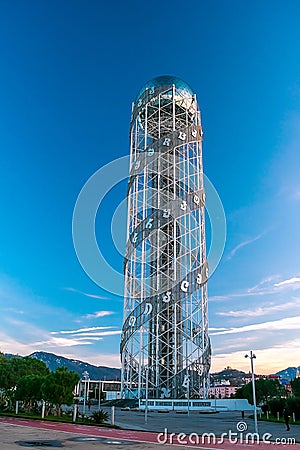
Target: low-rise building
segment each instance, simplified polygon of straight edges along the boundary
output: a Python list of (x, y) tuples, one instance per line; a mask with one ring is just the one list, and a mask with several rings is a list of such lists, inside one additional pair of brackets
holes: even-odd
[(235, 394), (238, 388), (239, 387), (234, 386), (230, 386), (230, 383), (229, 385), (219, 384), (221, 385), (211, 386), (210, 389), (209, 394), (211, 398), (229, 398)]

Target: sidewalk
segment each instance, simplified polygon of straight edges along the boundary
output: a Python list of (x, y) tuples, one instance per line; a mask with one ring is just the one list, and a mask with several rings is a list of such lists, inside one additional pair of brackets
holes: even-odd
[[(237, 433), (237, 437), (240, 437), (241, 430), (245, 436), (248, 433), (254, 433), (254, 421), (247, 413), (243, 420), (239, 412), (225, 412), (214, 414), (201, 414), (193, 412), (189, 416), (186, 414), (177, 414), (174, 412), (164, 413), (152, 412), (148, 413), (148, 419), (146, 424), (144, 412), (132, 411), (127, 411), (115, 410), (115, 424), (125, 429), (149, 431), (160, 433), (167, 429), (169, 433), (186, 433), (184, 434), (196, 433), (200, 435), (204, 433), (213, 433), (217, 436), (231, 432), (231, 434)], [(284, 438), (286, 439), (293, 438), (300, 443), (300, 425), (291, 424), (289, 433), (286, 430), (285, 424), (278, 422), (272, 422), (258, 421), (258, 429), (260, 437), (267, 433), (271, 434), (273, 442), (277, 438)]]
[[(159, 434), (151, 432), (134, 431), (129, 429), (123, 430), (74, 424), (47, 422), (39, 420), (29, 420), (6, 417), (1, 417), (0, 422), (1, 450), (17, 450), (20, 446), (20, 441), (32, 439), (36, 441), (39, 439), (50, 439), (59, 441), (59, 446), (68, 449), (87, 450), (91, 447), (96, 447), (100, 450), (107, 450), (115, 448), (123, 449), (128, 445), (134, 446), (136, 450), (165, 450), (171, 447), (166, 447), (165, 444), (173, 444), (187, 449), (192, 447), (204, 450), (239, 450), (240, 448), (254, 450), (266, 450), (270, 449), (270, 442), (258, 441), (254, 441), (242, 442), (238, 440), (222, 439), (213, 439), (207, 435), (204, 439), (197, 442), (185, 439), (187, 435), (170, 434), (166, 436), (162, 432), (157, 440)], [(280, 445), (276, 445), (276, 448), (282, 450), (287, 448), (287, 441)], [(296, 450), (300, 450), (300, 444), (293, 444), (292, 448)], [(83, 445), (78, 441), (84, 441)]]

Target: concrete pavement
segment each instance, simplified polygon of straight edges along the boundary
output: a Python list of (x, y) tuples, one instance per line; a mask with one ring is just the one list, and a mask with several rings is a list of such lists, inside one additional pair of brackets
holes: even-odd
[[(165, 450), (164, 443), (181, 445), (185, 448), (192, 445), (200, 449), (228, 450), (235, 449), (239, 447), (264, 450), (269, 449), (270, 439), (277, 440), (275, 448), (282, 449), (291, 444), (293, 449), (300, 450), (300, 444), (294, 444), (290, 439), (299, 434), (299, 426), (292, 425), (290, 433), (284, 432), (284, 424), (272, 423), (259, 423), (261, 442), (246, 440), (248, 431), (253, 432), (253, 420), (246, 416), (243, 422), (239, 414), (223, 413), (208, 415), (191, 413), (190, 416), (172, 413), (162, 414), (155, 412), (149, 412), (148, 423), (144, 424), (144, 414), (137, 411), (126, 411), (116, 410), (116, 423), (122, 426), (126, 429), (114, 429), (77, 424), (48, 422), (40, 420), (34, 420), (0, 417), (0, 450), (15, 450), (20, 448), (20, 441), (41, 439), (58, 440), (62, 447), (69, 449), (87, 450), (91, 447), (96, 447), (100, 450), (113, 448), (124, 449), (129, 445), (139, 450), (152, 449), (154, 444), (156, 450)], [(264, 433), (268, 433), (268, 441), (262, 440)], [(244, 432), (237, 428), (242, 424), (244, 424)], [(213, 439), (208, 433), (214, 433), (217, 438)], [(146, 431), (136, 431), (132, 428), (142, 429)], [(222, 433), (226, 433), (226, 437), (220, 438)], [(166, 428), (169, 434), (163, 433)], [(200, 439), (196, 442), (196, 436)]]
[[(123, 428), (128, 429), (148, 431), (159, 433), (167, 429), (169, 433), (186, 433), (184, 434), (195, 433), (199, 434), (208, 433), (213, 433), (220, 437), (224, 433), (238, 433), (239, 437), (242, 429), (244, 433), (254, 433), (254, 421), (249, 414), (245, 414), (244, 420), (240, 412), (221, 412), (213, 414), (203, 414), (195, 412), (191, 412), (189, 417), (187, 414), (179, 414), (175, 412), (163, 413), (153, 412), (149, 412), (147, 423), (145, 423), (145, 416), (143, 412), (135, 411), (122, 411), (116, 408), (115, 413), (115, 424)], [(300, 426), (292, 424), (288, 433), (284, 424), (279, 422), (270, 422), (258, 421), (258, 428), (260, 436), (266, 433), (271, 434), (273, 442), (277, 438), (293, 438), (300, 443)], [(110, 412), (109, 408), (105, 409)]]

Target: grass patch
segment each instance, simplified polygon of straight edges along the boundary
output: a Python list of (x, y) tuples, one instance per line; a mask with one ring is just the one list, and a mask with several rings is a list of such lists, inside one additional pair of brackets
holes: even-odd
[[(5, 412), (1, 411), (0, 416), (7, 417), (22, 418), (27, 419), (40, 420), (52, 422), (71, 423), (81, 424), (93, 426), (100, 426), (91, 420), (91, 418), (87, 418), (77, 417), (76, 423), (72, 421), (72, 416), (65, 415), (61, 416), (57, 416), (49, 415), (42, 419), (40, 414), (28, 413), (21, 413), (16, 414), (12, 412)], [(101, 427), (106, 427), (119, 429), (120, 427), (113, 425), (109, 423), (101, 423)]]
[[(269, 418), (268, 419), (266, 414), (264, 414), (260, 415), (262, 416), (258, 415), (258, 420), (272, 422), (281, 423), (285, 423), (285, 422), (283, 418), (284, 417), (280, 417), (279, 421), (277, 418), (278, 417), (272, 416), (274, 415), (269, 414)], [(290, 425), (300, 425), (300, 421), (298, 418), (294, 423), (292, 419), (292, 417), (289, 422)]]

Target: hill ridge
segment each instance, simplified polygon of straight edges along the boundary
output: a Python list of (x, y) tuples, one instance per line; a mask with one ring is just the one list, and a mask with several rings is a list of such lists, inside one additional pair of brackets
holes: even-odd
[(97, 366), (80, 360), (67, 358), (63, 356), (50, 353), (42, 351), (38, 351), (28, 355), (44, 362), (51, 371), (53, 371), (58, 367), (67, 367), (68, 370), (72, 370), (82, 376), (83, 372), (86, 371), (89, 373), (90, 379), (99, 380), (119, 380), (121, 374), (120, 369), (104, 366)]
[[(49, 352), (41, 351), (30, 353), (30, 356), (44, 362), (51, 371), (53, 371), (58, 367), (66, 366), (68, 370), (72, 370), (81, 376), (85, 370), (89, 373), (90, 379), (99, 380), (120, 380), (121, 374), (121, 370), (118, 368), (109, 367), (101, 365), (97, 366), (81, 360), (73, 358), (69, 358)], [(211, 373), (211, 375), (213, 380), (228, 379), (233, 382), (238, 379), (241, 378), (249, 377), (250, 373), (228, 367), (227, 367), (220, 371)], [(296, 367), (290, 366), (275, 373), (271, 373), (270, 375), (281, 376), (282, 378), (290, 380), (295, 378), (297, 369), (300, 371), (300, 366)], [(18, 355), (9, 354), (5, 354), (6, 357), (10, 358)]]

